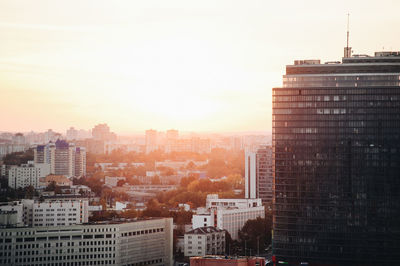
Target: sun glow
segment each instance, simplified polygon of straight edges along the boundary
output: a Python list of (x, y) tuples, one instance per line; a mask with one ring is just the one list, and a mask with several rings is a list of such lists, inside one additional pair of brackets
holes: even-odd
[[(110, 1), (68, 1), (23, 0), (19, 1), (0, 1), (0, 95), (2, 99), (0, 113), (9, 115), (1, 117), (0, 130), (45, 130), (51, 125), (55, 130), (64, 130), (70, 126), (85, 128), (97, 123), (106, 122), (117, 131), (127, 132), (140, 131), (150, 128), (211, 131), (258, 131), (271, 129), (271, 87), (280, 86), (284, 66), (293, 60), (324, 55), (329, 60), (340, 58), (345, 38), (345, 15), (342, 26), (339, 14), (346, 14), (352, 9), (359, 10), (358, 5), (347, 2), (331, 12), (318, 12), (327, 8), (321, 1), (291, 2), (288, 10), (287, 3), (260, 1), (249, 2), (226, 0), (216, 1), (206, 0), (199, 2), (173, 0), (169, 1), (153, 0), (145, 1), (119, 0), (114, 3)], [(369, 19), (355, 18), (352, 26), (355, 32), (365, 29), (386, 29), (377, 33), (370, 32), (366, 36), (381, 34), (393, 47), (400, 45), (400, 40), (387, 25), (388, 21), (382, 20), (382, 26), (370, 19), (376, 10), (371, 4), (371, 10), (366, 10), (365, 15)], [(377, 47), (368, 40), (355, 37), (351, 41), (363, 53), (368, 53)], [(310, 10), (312, 14), (324, 14), (322, 19), (318, 17), (311, 18), (297, 11), (302, 8)], [(385, 11), (385, 17), (398, 20), (397, 8)], [(310, 44), (308, 36), (319, 36), (319, 40), (329, 40), (322, 45), (318, 43)], [(293, 24), (300, 25), (303, 30), (299, 31)], [(357, 21), (365, 22), (357, 25)]]

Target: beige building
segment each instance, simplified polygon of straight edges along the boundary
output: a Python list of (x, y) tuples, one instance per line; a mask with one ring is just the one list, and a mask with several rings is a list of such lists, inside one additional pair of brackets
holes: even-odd
[(72, 186), (72, 184), (73, 182), (65, 176), (61, 175), (49, 175), (45, 177), (41, 179), (40, 178), (41, 186), (46, 187), (53, 182), (58, 186)]
[(81, 225), (41, 227), (5, 228), (0, 231), (0, 239), (5, 240), (0, 243), (0, 249), (3, 253), (0, 257), (0, 265), (125, 265), (173, 265), (172, 248), (172, 218), (161, 218), (128, 222), (105, 222)]

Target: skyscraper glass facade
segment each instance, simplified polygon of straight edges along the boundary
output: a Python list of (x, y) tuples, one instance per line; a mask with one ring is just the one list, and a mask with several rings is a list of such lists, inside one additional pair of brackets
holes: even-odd
[(377, 53), (372, 57), (362, 56), (343, 58), (343, 62), (320, 64), (318, 60), (295, 61), (294, 65), (287, 66), (282, 88), (273, 88), (273, 134), (274, 200), (273, 251), (278, 260), (333, 265), (399, 265), (400, 261), (400, 57), (397, 53)]

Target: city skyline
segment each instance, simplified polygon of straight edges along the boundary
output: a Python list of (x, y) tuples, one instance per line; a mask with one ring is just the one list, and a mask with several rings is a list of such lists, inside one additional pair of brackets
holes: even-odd
[(5, 1), (0, 4), (0, 33), (2, 37), (0, 61), (0, 93), (3, 99), (0, 109), (2, 114), (0, 131), (44, 131), (49, 128), (62, 133), (71, 126), (87, 129), (98, 123), (107, 123), (114, 131), (124, 135), (152, 128), (163, 130), (175, 127), (181, 131), (243, 132), (250, 131), (271, 132), (271, 88), (280, 85), (284, 67), (294, 59), (308, 59), (321, 58), (323, 62), (341, 58), (346, 40), (347, 13), (350, 13), (350, 44), (356, 54), (372, 54), (376, 50), (400, 50), (400, 41), (395, 31), (400, 22), (397, 12), (400, 3), (392, 1), (342, 1), (337, 3), (326, 13), (326, 4), (316, 1), (281, 3), (223, 1), (216, 3), (209, 1), (198, 3), (171, 1), (165, 3), (161, 1), (140, 2), (120, 1), (117, 6), (106, 1), (87, 2)]

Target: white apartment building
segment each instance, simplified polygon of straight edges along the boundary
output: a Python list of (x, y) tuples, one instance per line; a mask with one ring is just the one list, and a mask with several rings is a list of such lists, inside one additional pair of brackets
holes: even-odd
[(185, 233), (184, 238), (184, 255), (188, 257), (196, 256), (215, 255), (220, 255), (225, 254), (225, 248), (226, 242), (225, 235), (225, 231), (211, 226), (203, 227), (197, 228)]
[(192, 224), (194, 229), (207, 226), (213, 226), (225, 230), (229, 232), (233, 240), (238, 239), (238, 231), (242, 229), (244, 225), (248, 220), (255, 219), (258, 217), (265, 218), (265, 210), (260, 199), (219, 199), (217, 194), (211, 194), (207, 196), (206, 205), (206, 209), (201, 209), (197, 214), (192, 216)]
[(116, 187), (118, 185), (118, 181), (122, 180), (125, 181), (126, 179), (126, 177), (114, 177), (106, 176), (105, 179), (105, 183), (104, 185), (111, 187)]
[(161, 218), (122, 223), (114, 221), (80, 225), (41, 227), (25, 227), (5, 228), (0, 231), (0, 253), (0, 265), (51, 265), (55, 266), (70, 265), (161, 265), (172, 266), (172, 240), (172, 218)]
[(50, 226), (66, 226), (76, 224), (88, 223), (89, 211), (88, 200), (82, 200), (78, 199), (70, 200), (48, 200), (41, 202), (25, 199), (21, 201), (11, 202), (1, 205), (0, 206), (0, 211), (17, 211), (18, 221), (22, 219), (22, 225), (39, 227)]
[(70, 225), (77, 224), (87, 223), (89, 214), (88, 211), (88, 200), (58, 200), (56, 201), (34, 202), (32, 210), (32, 226), (66, 226)]
[(32, 186), (36, 189), (40, 189), (40, 181), (39, 179), (44, 177), (50, 174), (50, 165), (45, 163), (38, 163), (36, 164), (32, 162), (34, 161), (30, 161), (26, 164), (22, 164), (21, 166), (11, 166), (8, 172), (8, 186), (14, 189), (23, 188), (30, 186)]

